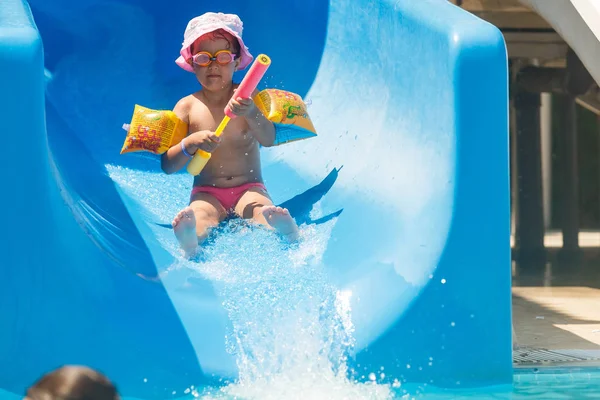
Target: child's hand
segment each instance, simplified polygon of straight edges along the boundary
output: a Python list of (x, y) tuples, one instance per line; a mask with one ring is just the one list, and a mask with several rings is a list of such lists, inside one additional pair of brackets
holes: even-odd
[(232, 111), (231, 112), (237, 116), (246, 116), (250, 115), (255, 111), (256, 107), (254, 102), (252, 98), (241, 98), (239, 97), (235, 99), (232, 98), (228, 104), (228, 108)]
[(188, 152), (192, 154), (196, 152), (199, 149), (211, 153), (217, 148), (221, 140), (221, 137), (216, 136), (214, 132), (204, 130), (193, 133), (186, 138), (186, 144), (188, 148)]

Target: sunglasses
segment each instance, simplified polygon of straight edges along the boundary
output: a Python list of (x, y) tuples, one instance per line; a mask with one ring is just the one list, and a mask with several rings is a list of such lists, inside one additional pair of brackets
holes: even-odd
[(191, 64), (195, 64), (199, 66), (204, 67), (208, 66), (212, 61), (216, 61), (220, 65), (225, 65), (229, 64), (233, 62), (235, 58), (235, 54), (233, 54), (228, 50), (220, 50), (213, 55), (208, 52), (200, 52), (194, 55), (188, 62)]

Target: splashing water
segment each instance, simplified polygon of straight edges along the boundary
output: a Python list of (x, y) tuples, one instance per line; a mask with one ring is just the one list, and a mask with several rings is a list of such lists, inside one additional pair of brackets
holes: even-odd
[(303, 398), (318, 399), (380, 399), (390, 397), (388, 388), (382, 385), (353, 383), (347, 379), (347, 358), (354, 344), (350, 308), (351, 293), (337, 290), (329, 284), (321, 261), (334, 221), (319, 226), (302, 227), (300, 243), (288, 246), (271, 232), (236, 222), (229, 223), (205, 251), (207, 262), (192, 267), (204, 277), (213, 281), (232, 322), (232, 327), (226, 338), (228, 351), (235, 356), (239, 372), (238, 382), (216, 391), (212, 388), (202, 398), (285, 399)]

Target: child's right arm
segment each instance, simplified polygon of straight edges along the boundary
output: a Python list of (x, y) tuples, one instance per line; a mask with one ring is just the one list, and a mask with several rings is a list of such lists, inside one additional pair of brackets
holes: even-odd
[[(220, 138), (215, 135), (214, 132), (206, 131), (198, 131), (190, 134), (188, 130), (188, 136), (179, 143), (173, 146), (161, 156), (161, 167), (164, 172), (168, 174), (174, 173), (182, 169), (196, 152), (199, 149), (209, 152), (214, 151), (220, 142)], [(173, 112), (183, 121), (189, 125), (189, 118), (190, 102), (187, 98), (183, 98), (174, 107)]]

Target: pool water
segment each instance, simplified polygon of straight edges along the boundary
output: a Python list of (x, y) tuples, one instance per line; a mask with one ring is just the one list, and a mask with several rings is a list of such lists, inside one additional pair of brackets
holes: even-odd
[(558, 399), (600, 399), (600, 369), (596, 368), (574, 368), (570, 369), (544, 369), (516, 374), (514, 378), (515, 394), (512, 398), (535, 399), (533, 398)]
[(231, 388), (218, 389), (212, 388), (186, 395), (188, 399), (197, 398), (207, 400), (253, 399), (287, 399), (344, 400), (359, 399), (363, 400), (380, 399), (409, 399), (442, 400), (479, 399), (483, 400), (502, 399), (542, 399), (546, 400), (561, 399), (600, 399), (600, 369), (594, 368), (555, 369), (550, 368), (536, 371), (530, 370), (516, 370), (512, 385), (454, 390), (442, 390), (434, 386), (410, 385), (402, 385), (398, 387), (391, 387), (375, 384), (369, 384), (347, 383), (348, 387), (321, 387), (315, 386), (314, 390), (307, 392), (294, 387), (292, 382), (287, 383), (291, 385), (287, 388), (269, 387), (262, 387), (263, 393), (246, 393), (240, 388), (232, 393)]
[(515, 370), (512, 385), (474, 389), (444, 391), (434, 388), (402, 391), (395, 390), (393, 399), (407, 399), (447, 400), (452, 399), (538, 399), (550, 400), (555, 399), (600, 399), (600, 369), (594, 368), (568, 368), (551, 368)]
[[(556, 369), (551, 368), (540, 370), (536, 372), (529, 370), (515, 372), (513, 384), (500, 387), (443, 391), (434, 387), (420, 387), (409, 385), (407, 387), (391, 388), (386, 397), (380, 397), (386, 390), (380, 387), (380, 395), (372, 388), (361, 391), (357, 389), (352, 393), (338, 391), (339, 387), (320, 388), (315, 386), (314, 397), (309, 397), (309, 393), (299, 391), (294, 386), (293, 382), (285, 382), (289, 385), (286, 389), (274, 387), (262, 387), (263, 393), (250, 393), (244, 394), (242, 386), (234, 390), (230, 388), (207, 388), (203, 390), (192, 389), (181, 397), (182, 400), (195, 399), (210, 400), (249, 399), (281, 399), (292, 400), (296, 399), (311, 400), (328, 399), (332, 400), (353, 399), (379, 399), (383, 398), (394, 399), (452, 400), (471, 399), (491, 400), (512, 399), (524, 399), (528, 400), (539, 399), (549, 400), (558, 399), (600, 399), (600, 369), (594, 368), (569, 368)], [(22, 397), (0, 390), (0, 400), (16, 400)], [(350, 395), (365, 395), (362, 397), (346, 397)], [(123, 400), (134, 400), (132, 397)]]

